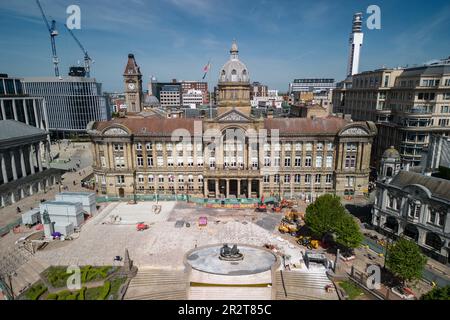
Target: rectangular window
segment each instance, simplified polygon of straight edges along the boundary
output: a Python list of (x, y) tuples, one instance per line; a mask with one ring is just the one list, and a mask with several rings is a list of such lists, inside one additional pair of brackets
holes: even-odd
[(305, 177), (305, 184), (307, 184), (307, 185), (311, 184), (311, 176), (310, 174), (306, 174)]
[(115, 159), (115, 167), (120, 169), (121, 168), (125, 168), (125, 162), (124, 157), (120, 157), (116, 156)]
[(301, 167), (301, 158), (300, 157), (296, 157), (295, 160), (295, 167)]
[(147, 166), (149, 167), (153, 167), (153, 157), (149, 156), (147, 158)]
[(264, 183), (269, 183), (270, 181), (270, 176), (268, 175), (264, 175), (263, 180)]
[(118, 176), (117, 175), (116, 180), (117, 184), (121, 185), (125, 183), (125, 177), (122, 175)]
[(321, 168), (322, 166), (322, 156), (317, 156), (316, 159), (316, 168)]
[(143, 167), (144, 165), (144, 161), (143, 156), (137, 156), (137, 166), (139, 167)]
[(146, 144), (146, 150), (148, 151), (152, 151), (153, 147), (152, 143), (150, 142)]
[(326, 168), (332, 168), (333, 166), (333, 156), (327, 156), (326, 161)]
[(280, 158), (279, 157), (275, 157), (274, 160), (274, 165), (275, 167), (279, 167), (280, 165)]
[(305, 150), (308, 151), (312, 151), (312, 148), (313, 144), (311, 143), (307, 143), (305, 147)]
[(346, 156), (345, 163), (345, 168), (348, 169), (354, 169), (356, 166), (356, 156)]
[(300, 174), (296, 174), (294, 179), (295, 183), (301, 183), (301, 175)]
[(284, 178), (284, 182), (286, 183), (290, 183), (291, 176), (289, 175), (285, 175)]
[(138, 151), (142, 151), (142, 144), (141, 143), (137, 143), (136, 146), (136, 150)]
[(284, 166), (286, 167), (290, 167), (291, 165), (291, 158), (286, 157), (285, 160)]
[(305, 167), (311, 167), (312, 165), (312, 160), (311, 156), (307, 156), (305, 159)]
[(320, 184), (321, 182), (321, 176), (322, 175), (318, 174), (316, 175), (315, 176), (315, 184)]
[(115, 144), (113, 145), (114, 147), (114, 151), (123, 151), (124, 149), (124, 148), (123, 144)]
[(275, 183), (279, 183), (280, 181), (280, 175), (276, 174), (275, 176), (274, 174), (274, 181)]
[(327, 174), (326, 177), (326, 184), (331, 184), (333, 181), (333, 175), (331, 174)]

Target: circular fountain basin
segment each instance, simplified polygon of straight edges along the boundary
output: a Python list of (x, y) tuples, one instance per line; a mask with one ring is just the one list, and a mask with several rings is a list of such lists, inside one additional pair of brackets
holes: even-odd
[(219, 259), (222, 245), (215, 245), (196, 249), (189, 253), (186, 258), (186, 262), (195, 270), (216, 275), (222, 275), (237, 276), (257, 274), (271, 270), (272, 266), (277, 262), (276, 256), (271, 252), (262, 248), (248, 246), (242, 245), (238, 245), (238, 249), (243, 255), (243, 259), (239, 261), (228, 261)]

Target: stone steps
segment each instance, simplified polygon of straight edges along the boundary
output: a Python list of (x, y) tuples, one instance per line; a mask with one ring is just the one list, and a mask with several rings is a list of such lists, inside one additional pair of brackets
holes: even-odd
[(278, 300), (337, 300), (337, 295), (333, 293), (327, 293), (324, 288), (328, 285), (333, 285), (332, 281), (327, 276), (325, 273), (317, 273), (313, 272), (309, 273), (305, 272), (285, 271), (281, 272), (277, 272), (275, 278), (274, 284), (275, 290), (275, 298)]
[(250, 297), (252, 301), (253, 300), (271, 300), (272, 288), (268, 287), (261, 288), (255, 287), (191, 287), (189, 291), (189, 300), (249, 300)]
[(125, 300), (186, 300), (187, 296), (188, 282), (186, 273), (182, 271), (176, 270), (172, 271), (168, 270), (144, 269), (140, 269), (136, 277), (132, 279), (129, 285), (125, 296)]

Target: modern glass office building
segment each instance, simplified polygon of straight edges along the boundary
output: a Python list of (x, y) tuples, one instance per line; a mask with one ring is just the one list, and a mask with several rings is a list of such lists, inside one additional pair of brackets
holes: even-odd
[(49, 123), (49, 129), (54, 135), (65, 137), (74, 134), (85, 134), (88, 123), (92, 121), (104, 121), (112, 119), (106, 96), (102, 95), (102, 85), (93, 78), (75, 77), (50, 77), (46, 78), (25, 78), (23, 81), (24, 91), (28, 94), (45, 98)]

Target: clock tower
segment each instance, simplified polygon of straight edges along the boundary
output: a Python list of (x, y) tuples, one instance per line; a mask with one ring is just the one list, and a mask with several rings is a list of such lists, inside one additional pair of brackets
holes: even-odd
[(124, 79), (125, 91), (127, 110), (129, 112), (141, 112), (143, 105), (142, 77), (140, 69), (136, 62), (133, 54), (128, 54), (128, 60), (124, 74)]

